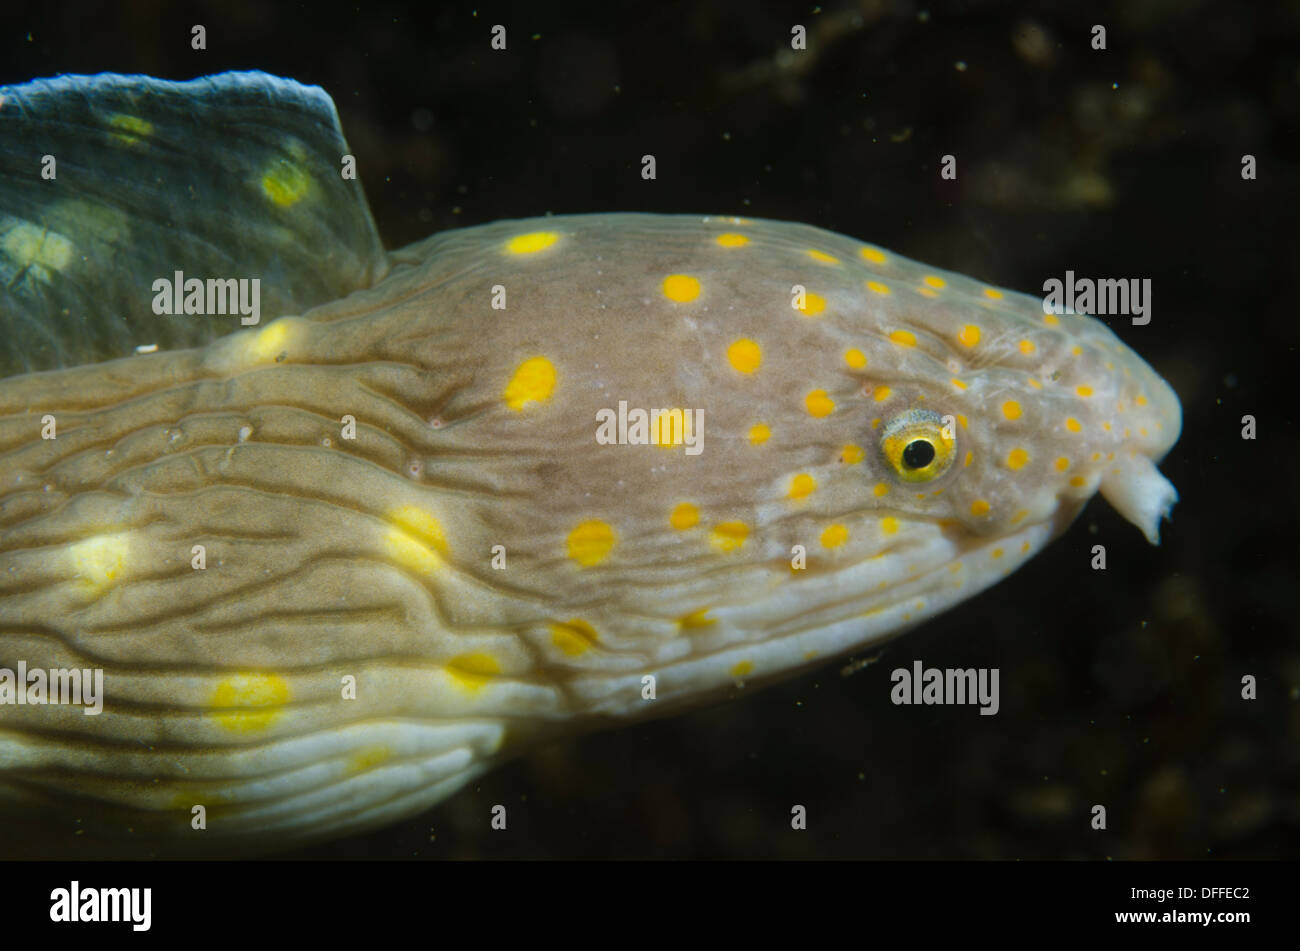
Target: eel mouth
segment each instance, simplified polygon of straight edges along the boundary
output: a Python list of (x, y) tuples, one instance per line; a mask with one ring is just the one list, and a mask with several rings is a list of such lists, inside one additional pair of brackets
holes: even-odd
[(888, 639), (954, 607), (1013, 573), (1068, 527), (1086, 500), (1065, 499), (1048, 519), (1029, 523), (998, 536), (980, 536), (957, 529), (943, 529), (923, 519), (913, 524), (909, 541), (839, 568), (784, 581), (766, 597), (720, 606), (713, 612), (719, 621), (733, 630), (735, 639), (726, 645), (726, 650), (797, 641), (823, 658)]
[[(695, 649), (656, 659), (652, 668), (660, 682), (656, 717), (698, 704), (700, 697), (724, 694), (738, 685), (762, 687), (853, 652), (873, 650), (1001, 581), (1028, 561), (1068, 526), (1084, 502), (1069, 500), (1050, 517), (993, 537), (941, 529), (929, 522), (930, 532), (913, 533), (915, 541), (841, 568), (798, 579), (773, 579), (767, 596), (717, 605)], [(639, 669), (616, 676), (579, 675), (569, 686), (575, 696), (582, 698), (585, 714), (624, 717), (630, 710), (618, 697), (636, 686), (645, 670)]]

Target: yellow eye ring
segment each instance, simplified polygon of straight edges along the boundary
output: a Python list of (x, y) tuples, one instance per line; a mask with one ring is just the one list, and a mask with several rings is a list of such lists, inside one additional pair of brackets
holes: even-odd
[(947, 472), (956, 456), (956, 420), (952, 417), (943, 417), (929, 410), (914, 409), (898, 415), (890, 420), (883, 430), (880, 439), (880, 450), (886, 464), (901, 481), (912, 484), (933, 482)]

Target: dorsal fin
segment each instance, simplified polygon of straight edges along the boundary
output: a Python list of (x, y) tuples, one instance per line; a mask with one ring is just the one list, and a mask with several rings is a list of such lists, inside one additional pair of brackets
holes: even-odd
[(183, 83), (124, 75), (68, 76), (0, 88), (0, 336), (0, 376), (116, 358), (150, 343), (164, 349), (197, 345), (240, 327), (240, 315), (155, 314), (155, 281), (162, 279), (259, 279), (261, 321), (303, 311), (377, 282), (389, 267), (359, 181), (340, 174), (348, 150), (332, 100), (322, 89), (256, 72), (229, 72)]

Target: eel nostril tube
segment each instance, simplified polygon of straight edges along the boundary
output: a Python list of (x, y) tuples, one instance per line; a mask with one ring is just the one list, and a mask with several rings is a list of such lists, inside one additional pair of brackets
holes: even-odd
[(1107, 465), (1100, 484), (1100, 493), (1122, 516), (1142, 530), (1151, 544), (1159, 544), (1159, 527), (1161, 519), (1168, 518), (1173, 506), (1179, 499), (1175, 488), (1159, 471), (1148, 456), (1133, 452)]

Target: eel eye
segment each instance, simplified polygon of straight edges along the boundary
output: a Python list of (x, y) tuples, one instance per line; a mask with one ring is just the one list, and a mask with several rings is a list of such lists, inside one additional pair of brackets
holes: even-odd
[(934, 460), (936, 454), (933, 444), (925, 438), (919, 438), (908, 443), (905, 447), (902, 454), (902, 460), (905, 467), (910, 470), (917, 470), (925, 468)]
[(900, 480), (910, 483), (927, 483), (939, 478), (948, 470), (956, 454), (955, 432), (945, 426), (943, 417), (929, 410), (912, 410), (893, 417), (885, 427), (880, 438), (880, 448), (885, 461)]

